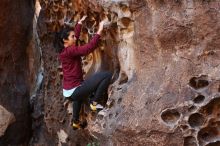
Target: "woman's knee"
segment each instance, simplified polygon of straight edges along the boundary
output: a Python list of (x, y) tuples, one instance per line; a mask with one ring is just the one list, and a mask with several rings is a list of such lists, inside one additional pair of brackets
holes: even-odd
[(96, 79), (97, 82), (101, 81), (105, 79), (107, 79), (111, 80), (112, 76), (112, 73), (108, 71), (102, 71), (100, 72), (99, 72), (95, 74), (93, 79)]
[(106, 72), (103, 72), (104, 76), (107, 78), (112, 78), (112, 73), (108, 71), (104, 71)]

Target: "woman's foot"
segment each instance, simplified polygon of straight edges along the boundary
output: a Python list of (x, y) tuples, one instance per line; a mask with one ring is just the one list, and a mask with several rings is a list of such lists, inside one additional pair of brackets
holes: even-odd
[(82, 120), (84, 121), (79, 122), (81, 121), (74, 121), (72, 125), (74, 131), (75, 130), (82, 129), (86, 128), (88, 124), (86, 120)]
[(96, 102), (95, 103), (94, 101), (90, 103), (90, 109), (93, 111), (102, 110), (104, 107)]
[(81, 128), (80, 123), (79, 121), (74, 121), (72, 125), (73, 130), (76, 130)]

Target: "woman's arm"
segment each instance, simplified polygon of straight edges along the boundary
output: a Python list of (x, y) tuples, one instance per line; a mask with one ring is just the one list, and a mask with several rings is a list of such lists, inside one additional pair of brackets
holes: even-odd
[(70, 49), (69, 53), (74, 56), (84, 56), (90, 53), (94, 50), (95, 50), (96, 47), (100, 39), (100, 36), (102, 32), (104, 23), (102, 20), (99, 25), (99, 27), (97, 32), (90, 41), (90, 42), (82, 46), (74, 46), (70, 47)]
[(97, 34), (101, 35), (104, 25), (105, 22), (103, 21), (101, 21), (99, 25), (99, 28), (96, 34)]
[(95, 50), (96, 47), (100, 39), (100, 35), (99, 34), (95, 34), (91, 40), (90, 41), (90, 42), (84, 45), (80, 46), (73, 46), (67, 49), (71, 50), (68, 52), (72, 55), (70, 56), (84, 56), (90, 53), (94, 50)]
[(81, 29), (82, 23), (86, 18), (88, 16), (83, 16), (77, 23), (74, 29), (75, 36), (76, 40), (78, 40), (80, 36)]
[(76, 39), (77, 40), (78, 40), (80, 36), (81, 28), (82, 25), (79, 23), (78, 22), (74, 28), (74, 31), (75, 35), (74, 35)]

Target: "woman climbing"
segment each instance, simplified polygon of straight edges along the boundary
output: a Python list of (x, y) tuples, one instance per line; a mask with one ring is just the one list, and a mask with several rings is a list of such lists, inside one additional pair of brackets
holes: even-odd
[(85, 80), (83, 80), (83, 77), (81, 57), (87, 55), (95, 49), (100, 39), (101, 34), (103, 29), (104, 21), (99, 22), (99, 27), (97, 32), (92, 38), (89, 43), (81, 46), (77, 46), (77, 42), (79, 38), (81, 29), (82, 22), (87, 18), (84, 15), (78, 22), (75, 27), (74, 31), (71, 27), (66, 27), (59, 32), (56, 36), (55, 41), (55, 47), (59, 55), (59, 60), (61, 61), (63, 74), (63, 94), (64, 98), (68, 100), (73, 101), (73, 129), (79, 129), (81, 124), (79, 120), (79, 115), (81, 108), (82, 103), (84, 99), (93, 93), (94, 95), (90, 103), (90, 110), (95, 111), (103, 109), (102, 105), (97, 103), (103, 96), (103, 94), (107, 92), (108, 86), (109, 86), (112, 75), (110, 72), (100, 72), (96, 73)]

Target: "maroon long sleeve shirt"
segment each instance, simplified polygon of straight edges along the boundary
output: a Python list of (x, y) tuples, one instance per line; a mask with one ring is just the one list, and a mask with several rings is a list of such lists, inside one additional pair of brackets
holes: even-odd
[[(63, 76), (63, 89), (69, 90), (80, 85), (83, 80), (83, 74), (82, 69), (81, 56), (87, 55), (95, 49), (100, 39), (100, 35), (96, 34), (95, 34), (91, 40), (90, 41), (90, 42), (82, 46), (76, 46), (74, 45), (64, 48), (60, 54), (59, 53), (59, 58), (62, 64)], [(74, 31), (76, 39), (78, 40), (80, 35), (81, 25), (79, 24), (77, 24)]]

